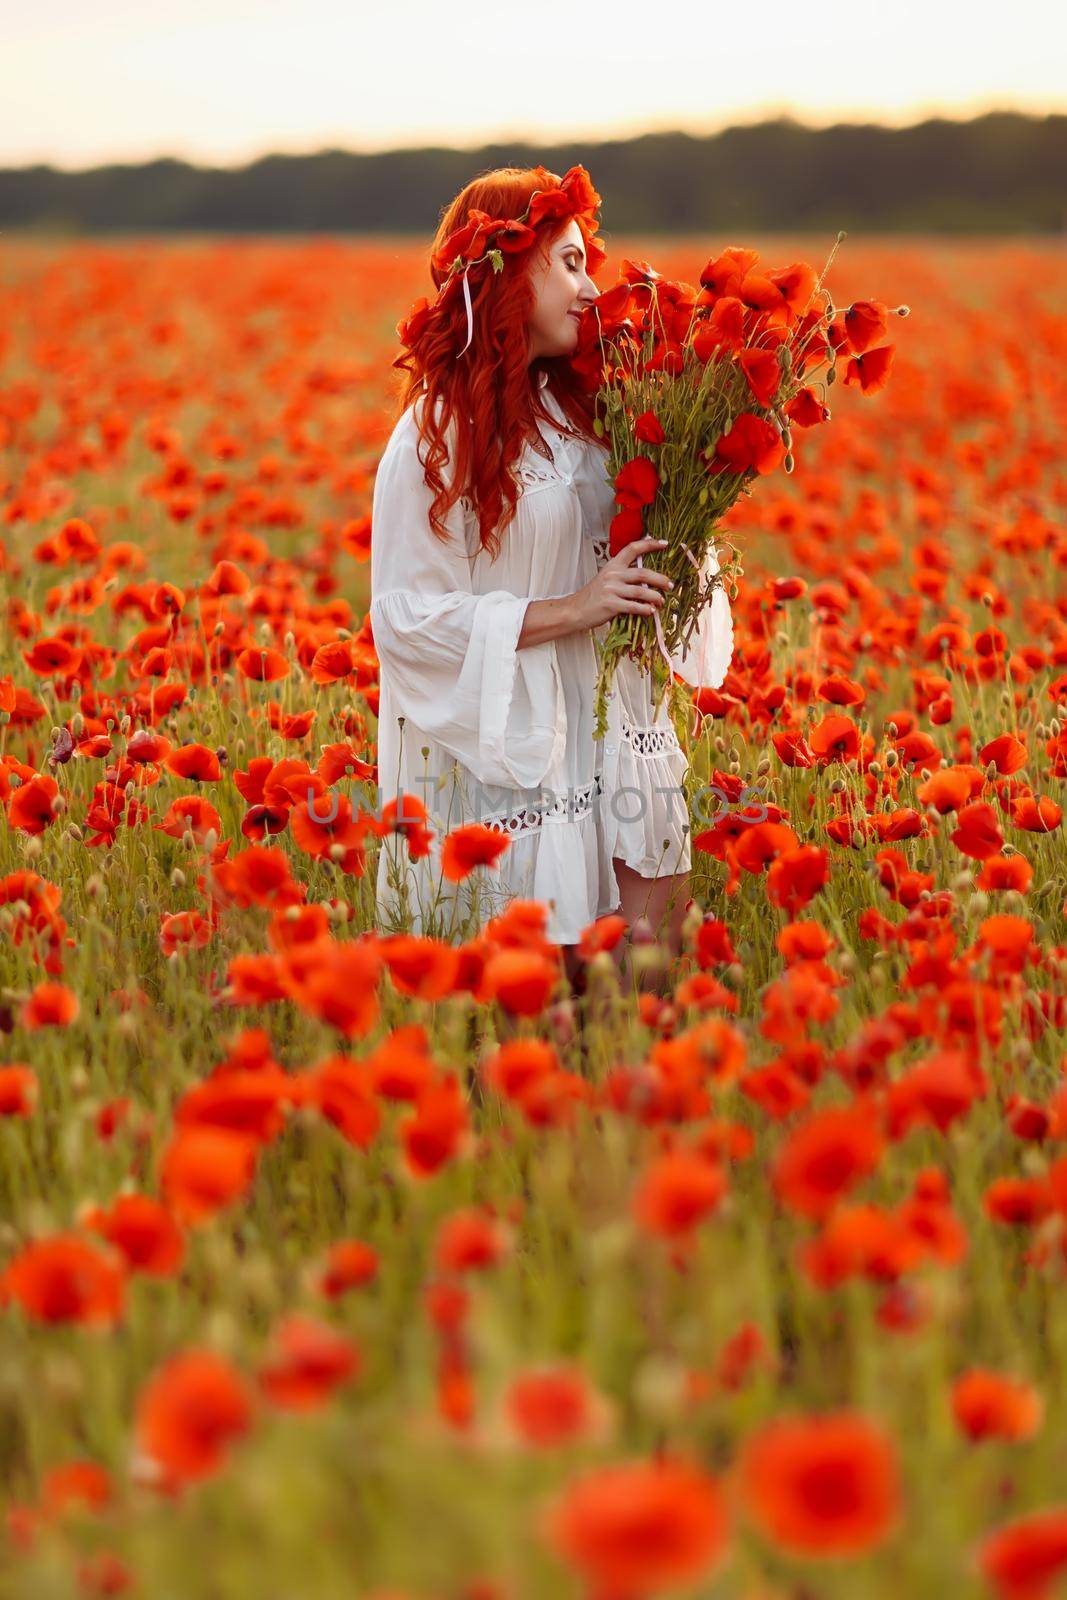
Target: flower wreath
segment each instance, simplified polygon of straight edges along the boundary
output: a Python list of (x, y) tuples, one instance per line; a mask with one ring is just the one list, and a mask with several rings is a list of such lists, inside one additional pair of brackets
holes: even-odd
[(467, 318), (467, 338), (460, 355), (466, 352), (473, 336), (473, 312), (468, 281), (469, 270), (488, 261), (496, 274), (503, 270), (505, 255), (517, 254), (530, 248), (536, 240), (536, 226), (546, 218), (566, 219), (578, 217), (587, 249), (587, 271), (593, 276), (607, 256), (596, 235), (599, 225), (596, 214), (602, 201), (583, 165), (572, 166), (562, 179), (542, 166), (533, 169), (544, 183), (554, 180), (559, 187), (536, 190), (520, 218), (493, 218), (480, 209), (472, 208), (465, 223), (450, 234), (431, 258), (431, 273), (440, 286), (434, 303), (422, 296), (395, 329), (402, 344), (410, 350), (417, 344), (433, 311), (447, 304), (457, 282), (462, 282)]

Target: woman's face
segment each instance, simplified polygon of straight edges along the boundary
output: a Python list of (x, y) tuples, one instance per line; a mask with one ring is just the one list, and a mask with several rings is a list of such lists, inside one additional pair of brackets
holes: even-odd
[(547, 260), (538, 253), (531, 268), (531, 282), (535, 297), (534, 308), (528, 323), (529, 361), (573, 353), (578, 341), (578, 314), (599, 298), (599, 292), (585, 270), (585, 249), (579, 224), (574, 218), (549, 248)]

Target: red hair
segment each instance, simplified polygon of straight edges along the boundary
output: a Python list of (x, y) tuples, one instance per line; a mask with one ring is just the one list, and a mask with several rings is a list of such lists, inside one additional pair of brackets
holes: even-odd
[[(510, 469), (527, 439), (548, 460), (551, 453), (536, 432), (536, 418), (558, 427), (541, 402), (539, 376), (547, 371), (548, 385), (570, 425), (568, 435), (594, 440), (595, 396), (566, 356), (529, 362), (527, 325), (536, 303), (529, 270), (539, 250), (546, 253), (573, 218), (545, 217), (535, 228), (536, 242), (527, 250), (503, 254), (503, 271), (496, 273), (484, 262), (468, 278), (473, 313), (473, 338), (461, 356), (468, 329), (465, 304), (458, 275), (438, 303), (420, 306), (399, 330), (408, 348), (392, 365), (405, 372), (394, 416), (395, 423), (415, 399), (425, 396), (418, 433), (428, 447), (423, 463), (425, 482), (434, 492), (429, 521), (435, 536), (448, 538), (444, 517), (462, 495), (478, 515), (480, 544), (495, 559), (500, 547), (499, 532), (513, 520), (519, 489)], [(520, 218), (536, 192), (561, 188), (560, 181), (543, 168), (504, 167), (473, 178), (444, 211), (432, 246), (431, 261), (451, 234), (465, 225), (473, 209), (495, 218)], [(576, 217), (591, 260), (590, 275), (600, 266), (604, 252), (588, 248), (595, 229), (583, 214)], [(455, 458), (450, 483), (440, 471), (450, 458), (444, 436), (455, 425)], [(446, 274), (431, 264), (431, 275), (440, 290)]]

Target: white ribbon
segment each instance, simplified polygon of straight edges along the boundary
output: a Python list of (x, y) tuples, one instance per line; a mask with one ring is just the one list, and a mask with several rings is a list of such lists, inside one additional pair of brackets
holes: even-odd
[(463, 274), (463, 289), (468, 329), (466, 342), (459, 354), (464, 354), (471, 342), (473, 335), (473, 313), (468, 281), (469, 263)]

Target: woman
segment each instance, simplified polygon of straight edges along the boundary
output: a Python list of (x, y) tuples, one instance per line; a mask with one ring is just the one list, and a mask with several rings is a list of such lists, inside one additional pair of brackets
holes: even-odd
[[(394, 364), (407, 373), (393, 430), (377, 470), (372, 514), (371, 627), (380, 663), (379, 784), (384, 804), (404, 796), (401, 826), (382, 842), (377, 889), (382, 923), (443, 937), (500, 911), (516, 896), (546, 903), (548, 938), (562, 946), (573, 982), (580, 931), (599, 916), (619, 909), (629, 924), (646, 914), (677, 952), (689, 891), (688, 815), (681, 783), (686, 767), (664, 704), (653, 718), (649, 677), (624, 661), (611, 698), (607, 739), (593, 740), (594, 632), (622, 613), (650, 615), (663, 604), (666, 576), (636, 564), (663, 546), (646, 537), (609, 558), (606, 529), (615, 509), (604, 447), (595, 436), (590, 381), (572, 360), (597, 291), (592, 279), (606, 255), (596, 236), (599, 199), (583, 167), (560, 178), (538, 167), (498, 169), (469, 183), (441, 218), (431, 264), (438, 298), (419, 301), (397, 331), (407, 350)], [(443, 835), (468, 822), (479, 822), (510, 841), (498, 861), (456, 884), (441, 871)], [(721, 682), (732, 646), (714, 605), (677, 670), (702, 657), (706, 682)]]

